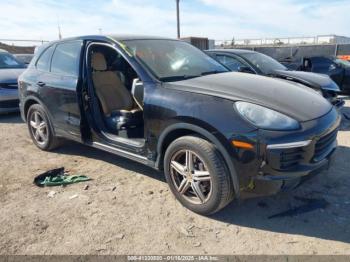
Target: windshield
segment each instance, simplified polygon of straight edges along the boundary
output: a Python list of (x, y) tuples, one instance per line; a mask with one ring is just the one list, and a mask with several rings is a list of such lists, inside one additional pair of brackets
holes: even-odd
[(287, 70), (287, 68), (274, 59), (266, 55), (259, 53), (244, 53), (240, 55), (245, 58), (263, 73), (267, 75), (272, 73), (275, 70)]
[(185, 42), (172, 40), (127, 40), (122, 43), (127, 47), (128, 52), (135, 56), (153, 73), (155, 77), (162, 81), (177, 81), (209, 74), (228, 72), (226, 68), (210, 57), (195, 47)]
[(335, 63), (339, 65), (341, 65), (345, 67), (350, 68), (350, 62), (348, 61), (347, 61), (340, 59), (335, 59)]
[(8, 53), (0, 53), (0, 69), (13, 68), (24, 68), (25, 66), (20, 62), (12, 55)]

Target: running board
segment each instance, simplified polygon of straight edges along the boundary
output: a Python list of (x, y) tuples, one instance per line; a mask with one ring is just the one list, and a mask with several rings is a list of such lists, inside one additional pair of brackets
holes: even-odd
[(110, 146), (97, 142), (93, 142), (92, 145), (92, 147), (100, 149), (119, 156), (124, 157), (137, 162), (153, 167), (154, 167), (154, 162), (151, 162), (153, 161), (147, 159), (146, 157), (135, 154), (122, 149), (120, 149)]

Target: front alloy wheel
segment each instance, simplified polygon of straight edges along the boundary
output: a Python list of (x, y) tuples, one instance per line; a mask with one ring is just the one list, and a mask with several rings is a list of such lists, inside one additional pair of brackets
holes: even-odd
[(228, 204), (233, 198), (233, 187), (229, 173), (225, 163), (221, 155), (214, 145), (205, 139), (193, 136), (185, 136), (177, 139), (170, 144), (166, 151), (164, 158), (164, 168), (166, 179), (172, 192), (175, 196), (184, 206), (197, 213), (206, 215), (211, 214), (216, 212)]
[(174, 184), (179, 193), (186, 199), (190, 202), (194, 204), (202, 204), (206, 202), (210, 198), (210, 194), (212, 190), (211, 176), (206, 165), (202, 159), (194, 152), (190, 150), (181, 150), (176, 153), (172, 158), (170, 166), (171, 170), (171, 177)]

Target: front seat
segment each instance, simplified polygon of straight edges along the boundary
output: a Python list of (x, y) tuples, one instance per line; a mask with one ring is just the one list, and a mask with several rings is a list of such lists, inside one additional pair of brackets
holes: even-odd
[(92, 76), (93, 81), (97, 96), (100, 102), (105, 118), (105, 123), (110, 130), (118, 134), (120, 130), (125, 130), (129, 128), (135, 128), (143, 124), (143, 115), (141, 109), (137, 108), (130, 93), (126, 88), (118, 76), (112, 71), (107, 71), (107, 61), (102, 53), (97, 52), (92, 54), (92, 59), (91, 63), (93, 71)]

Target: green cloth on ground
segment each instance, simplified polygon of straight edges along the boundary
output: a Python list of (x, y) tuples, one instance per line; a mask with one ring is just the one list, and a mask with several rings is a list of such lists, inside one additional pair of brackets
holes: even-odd
[(81, 182), (92, 180), (93, 179), (86, 177), (88, 176), (80, 175), (65, 175), (64, 167), (60, 167), (62, 168), (53, 169), (45, 172), (35, 177), (33, 183), (38, 186), (40, 187), (49, 186), (55, 186), (66, 185)]
[(70, 184), (87, 181), (92, 180), (86, 176), (80, 175), (82, 176), (71, 176), (57, 175), (59, 176), (49, 177), (45, 177), (45, 179), (37, 182), (43, 186), (57, 186)]

